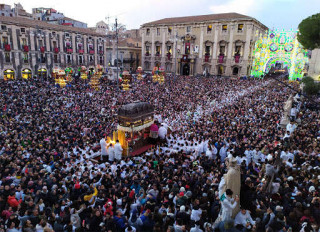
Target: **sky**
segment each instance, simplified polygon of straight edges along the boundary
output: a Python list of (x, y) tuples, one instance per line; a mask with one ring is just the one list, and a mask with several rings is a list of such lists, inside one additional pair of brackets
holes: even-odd
[(126, 25), (127, 29), (139, 28), (142, 24), (163, 18), (185, 16), (219, 13), (235, 12), (247, 15), (253, 17), (271, 29), (297, 29), (300, 21), (309, 16), (320, 12), (320, 0), (111, 0), (31, 0), (0, 0), (0, 2), (11, 5), (20, 2), (26, 11), (31, 13), (31, 8), (42, 7), (53, 8), (62, 13), (66, 16), (86, 23), (91, 27), (95, 25), (99, 21), (103, 20), (107, 23), (113, 23), (116, 16), (119, 22)]

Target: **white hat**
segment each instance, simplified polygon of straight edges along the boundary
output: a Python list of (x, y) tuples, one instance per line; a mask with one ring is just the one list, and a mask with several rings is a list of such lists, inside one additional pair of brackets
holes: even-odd
[(283, 207), (282, 207), (278, 205), (279, 206), (276, 206), (275, 210), (278, 211), (282, 211), (283, 209)]
[(122, 201), (123, 200), (119, 199), (115, 202), (117, 202), (117, 205), (121, 206), (122, 205)]
[(183, 206), (180, 206), (180, 211), (183, 212), (185, 211), (185, 206), (181, 205)]
[(310, 186), (309, 188), (309, 192), (314, 192), (315, 191), (315, 187), (314, 186)]
[(185, 192), (185, 188), (183, 187), (181, 187), (180, 190), (180, 192)]
[(289, 176), (287, 180), (289, 181), (293, 181), (293, 177), (291, 176)]

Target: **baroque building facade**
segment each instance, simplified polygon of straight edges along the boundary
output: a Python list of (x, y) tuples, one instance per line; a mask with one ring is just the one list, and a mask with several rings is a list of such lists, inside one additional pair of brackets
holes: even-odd
[(227, 13), (223, 14), (216, 14), (162, 19), (141, 25), (142, 49), (142, 57), (141, 61), (144, 70), (151, 70), (156, 66), (164, 68), (168, 72), (175, 72), (181, 75), (195, 75), (205, 73), (215, 75), (237, 76), (249, 75), (252, 62), (251, 54), (255, 43), (261, 34), (265, 34), (268, 28), (254, 18), (236, 13)]
[(5, 76), (9, 77), (20, 78), (24, 75), (36, 76), (47, 76), (51, 73), (53, 69), (60, 69), (71, 68), (75, 71), (81, 66), (85, 66), (94, 70), (98, 64), (107, 67), (106, 54), (106, 35), (98, 33), (90, 29), (51, 24), (46, 22), (19, 17), (14, 17), (0, 16), (0, 77), (3, 78)]

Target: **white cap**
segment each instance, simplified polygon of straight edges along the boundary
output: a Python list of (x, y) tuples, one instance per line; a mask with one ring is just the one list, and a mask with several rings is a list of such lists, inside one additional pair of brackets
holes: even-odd
[(309, 192), (314, 192), (315, 191), (315, 187), (314, 186), (310, 186), (309, 188)]
[(185, 210), (185, 206), (181, 205), (183, 206), (180, 206), (180, 211), (184, 212)]

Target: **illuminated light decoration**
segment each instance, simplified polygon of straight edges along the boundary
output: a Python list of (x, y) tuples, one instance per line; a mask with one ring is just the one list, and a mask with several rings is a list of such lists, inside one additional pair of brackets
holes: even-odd
[(308, 60), (307, 54), (307, 50), (303, 49), (297, 40), (297, 31), (292, 30), (288, 31), (280, 30), (282, 31), (269, 31), (267, 36), (261, 34), (255, 45), (252, 56), (254, 58), (252, 65), (251, 75), (255, 77), (261, 77), (270, 71), (288, 72), (290, 80), (295, 80), (299, 77), (301, 79), (306, 71), (307, 64)]
[(274, 52), (278, 50), (278, 46), (274, 43), (272, 43), (269, 48), (270, 48), (271, 51)]

